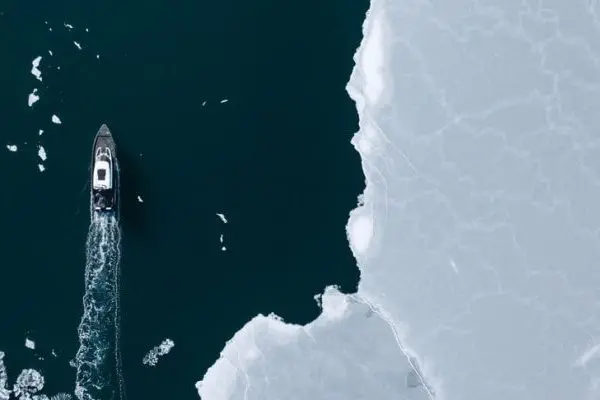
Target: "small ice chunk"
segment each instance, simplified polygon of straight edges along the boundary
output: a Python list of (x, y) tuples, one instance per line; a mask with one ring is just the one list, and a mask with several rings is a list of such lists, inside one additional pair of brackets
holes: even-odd
[(53, 56), (53, 52), (50, 50), (48, 50), (49, 55), (52, 56)]
[(219, 102), (222, 104), (225, 103), (229, 101), (228, 99), (223, 99)]
[(34, 88), (32, 92), (32, 93), (29, 94), (28, 101), (28, 106), (31, 107), (32, 107), (33, 104), (39, 100), (39, 96), (37, 94), (37, 88)]
[(140, 197), (138, 194), (137, 199), (139, 203), (143, 203), (143, 198), (142, 200), (141, 195)]
[(85, 31), (88, 32), (89, 32), (89, 30), (86, 26)]
[(48, 158), (47, 157), (45, 150), (43, 146), (39, 145), (38, 148), (38, 155), (41, 160), (44, 161)]
[(40, 136), (45, 132), (41, 129), (39, 129), (38, 134)]
[(226, 251), (226, 247), (224, 246), (222, 247), (221, 248), (222, 251)]
[(224, 214), (220, 213), (216, 213), (216, 215), (220, 218), (223, 223), (227, 223), (228, 222)]
[(43, 57), (39, 56), (32, 61), (32, 66), (31, 73), (40, 81), (42, 81), (41, 75), (41, 71), (38, 68)]
[(96, 54), (96, 58), (99, 59), (100, 57), (100, 55), (98, 54)]
[(156, 346), (145, 355), (142, 360), (143, 364), (147, 365), (154, 366), (158, 363), (159, 357), (168, 354), (174, 346), (174, 342), (170, 339), (166, 338), (168, 339), (163, 340), (159, 346)]
[(73, 25), (66, 23), (64, 23), (64, 26), (70, 30), (72, 30), (74, 28)]
[(57, 124), (61, 124), (62, 122), (58, 116), (54, 115), (52, 115), (51, 120), (53, 123)]
[(55, 349), (51, 349), (51, 354), (53, 357), (57, 357), (57, 353), (56, 353)]
[(45, 170), (45, 168), (43, 164), (38, 164), (38, 168), (40, 172), (44, 172)]
[(82, 47), (81, 47), (80, 43), (76, 42), (78, 41), (73, 41), (74, 44), (80, 51)]
[(34, 350), (35, 348), (35, 342), (32, 340), (28, 338), (26, 338), (25, 341), (25, 347)]
[(9, 151), (14, 152), (16, 152), (18, 149), (17, 145), (6, 145), (6, 147)]
[(202, 104), (202, 106), (205, 106), (207, 103), (207, 101), (203, 101)]

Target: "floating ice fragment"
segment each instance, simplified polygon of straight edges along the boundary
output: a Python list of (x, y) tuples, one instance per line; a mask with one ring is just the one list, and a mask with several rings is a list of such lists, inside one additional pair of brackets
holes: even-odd
[(14, 152), (16, 152), (18, 149), (17, 145), (6, 145), (6, 147), (9, 151)]
[(54, 115), (52, 115), (51, 119), (53, 123), (57, 124), (61, 124), (62, 122), (58, 116)]
[(89, 30), (86, 26), (85, 31), (88, 32), (89, 32)]
[(64, 23), (64, 26), (70, 30), (72, 30), (74, 28), (73, 25), (66, 23)]
[(17, 379), (13, 389), (15, 396), (24, 399), (30, 399), (32, 395), (38, 392), (43, 389), (44, 383), (44, 378), (37, 370), (33, 369), (23, 369)]
[(44, 172), (45, 170), (45, 168), (43, 164), (38, 164), (38, 168), (40, 172)]
[(143, 364), (147, 365), (154, 366), (158, 363), (159, 357), (168, 354), (174, 346), (174, 342), (170, 339), (166, 338), (168, 339), (163, 340), (159, 346), (156, 346), (145, 355), (143, 359)]
[(73, 41), (74, 44), (80, 51), (82, 47), (81, 47), (80, 43), (76, 42), (78, 41)]
[(0, 352), (0, 400), (8, 400), (10, 396), (11, 391), (7, 388), (7, 383), (8, 379), (6, 369), (3, 360), (5, 354), (1, 351)]
[(25, 341), (25, 347), (33, 350), (34, 348), (35, 350), (35, 342), (32, 340), (28, 338), (26, 338)]
[(220, 243), (223, 243), (223, 239), (224, 235), (222, 233), (220, 236)]
[(207, 101), (203, 101), (202, 104), (202, 106), (205, 106), (207, 103)]
[(41, 71), (38, 68), (43, 57), (39, 56), (32, 61), (32, 66), (31, 73), (40, 81), (42, 81), (41, 75)]
[(227, 223), (228, 222), (225, 216), (223, 215), (225, 214), (220, 213), (216, 213), (216, 215), (220, 218), (223, 223)]
[(57, 357), (57, 353), (56, 353), (55, 349), (51, 349), (51, 354), (53, 357)]
[(32, 107), (33, 104), (39, 100), (39, 96), (37, 94), (37, 88), (34, 88), (32, 92), (32, 93), (29, 94), (28, 99), (28, 106), (31, 107)]
[(38, 148), (38, 154), (39, 158), (43, 161), (45, 161), (47, 157), (45, 150), (43, 146), (39, 145)]
[(230, 100), (226, 99), (222, 99), (220, 102), (221, 104), (226, 103)]
[(98, 54), (96, 54), (96, 58), (99, 59), (100, 57), (100, 55)]
[(138, 194), (137, 199), (139, 203), (143, 203), (143, 198), (142, 200), (141, 195), (140, 197)]
[(45, 132), (41, 129), (39, 129), (38, 134), (40, 136)]

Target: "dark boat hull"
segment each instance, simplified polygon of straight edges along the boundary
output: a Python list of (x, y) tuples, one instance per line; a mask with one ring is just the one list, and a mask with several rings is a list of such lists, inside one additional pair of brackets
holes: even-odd
[[(117, 214), (119, 206), (119, 169), (118, 165), (115, 141), (110, 131), (106, 125), (102, 125), (95, 137), (92, 151), (91, 184), (91, 208), (92, 212)], [(97, 154), (99, 149), (108, 149), (111, 155), (110, 160), (110, 179), (112, 184), (110, 188), (101, 188), (99, 189), (94, 187), (94, 181), (95, 165), (97, 161)]]

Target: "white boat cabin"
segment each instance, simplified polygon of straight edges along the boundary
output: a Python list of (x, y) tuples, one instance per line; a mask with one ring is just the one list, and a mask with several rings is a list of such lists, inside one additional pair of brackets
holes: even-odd
[(103, 148), (97, 150), (96, 159), (94, 164), (93, 179), (93, 188), (99, 190), (105, 190), (112, 189), (112, 180), (111, 157), (110, 152), (107, 148), (101, 149)]

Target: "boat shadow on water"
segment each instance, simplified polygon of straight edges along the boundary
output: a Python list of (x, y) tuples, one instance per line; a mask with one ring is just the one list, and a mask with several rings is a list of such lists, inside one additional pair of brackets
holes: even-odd
[[(120, 198), (119, 217), (121, 226), (125, 232), (139, 236), (143, 235), (147, 231), (146, 219), (144, 213), (144, 209), (137, 199), (138, 194), (142, 192), (143, 182), (141, 182), (142, 176), (140, 169), (139, 161), (123, 147), (117, 147), (118, 151), (118, 157), (120, 181), (120, 186), (119, 190)], [(119, 145), (117, 136), (117, 146)]]

